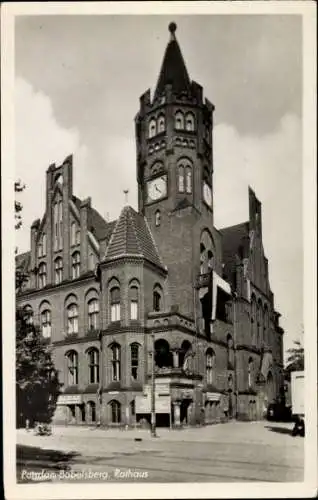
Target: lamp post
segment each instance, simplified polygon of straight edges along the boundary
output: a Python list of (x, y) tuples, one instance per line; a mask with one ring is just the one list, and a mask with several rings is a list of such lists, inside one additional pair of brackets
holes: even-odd
[(155, 400), (155, 348), (154, 346), (155, 342), (155, 338), (154, 334), (151, 335), (152, 343), (152, 348), (150, 353), (152, 358), (151, 380), (151, 435), (152, 437), (156, 437), (156, 421)]

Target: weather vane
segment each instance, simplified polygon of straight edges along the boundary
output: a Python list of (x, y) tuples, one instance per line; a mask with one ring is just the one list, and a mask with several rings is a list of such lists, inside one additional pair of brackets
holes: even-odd
[(128, 197), (129, 189), (126, 189), (122, 192), (124, 192), (125, 198), (125, 204), (128, 204)]

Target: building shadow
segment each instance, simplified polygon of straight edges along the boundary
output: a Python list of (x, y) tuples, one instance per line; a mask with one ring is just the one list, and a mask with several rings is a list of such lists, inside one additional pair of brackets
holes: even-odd
[(265, 428), (272, 432), (280, 433), (283, 434), (287, 434), (292, 435), (292, 429), (288, 429), (284, 427), (272, 426), (265, 426)]
[[(56, 450), (44, 449), (38, 447), (22, 445), (18, 444), (16, 448), (16, 461), (17, 483), (33, 482), (39, 482), (52, 480), (48, 476), (52, 477), (54, 472), (57, 474), (62, 470), (66, 471), (70, 470), (72, 462), (73, 464), (75, 458), (81, 454), (72, 451), (68, 453)], [(45, 473), (42, 478), (32, 479), (30, 472), (41, 473), (43, 470)]]

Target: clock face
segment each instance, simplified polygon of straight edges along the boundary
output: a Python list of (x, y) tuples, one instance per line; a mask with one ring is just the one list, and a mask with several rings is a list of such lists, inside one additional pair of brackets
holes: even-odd
[(164, 175), (152, 180), (147, 183), (147, 188), (148, 202), (155, 201), (159, 200), (167, 195), (167, 177), (168, 176)]
[(212, 205), (212, 191), (210, 186), (206, 183), (204, 183), (203, 186), (203, 197), (205, 202), (211, 207)]

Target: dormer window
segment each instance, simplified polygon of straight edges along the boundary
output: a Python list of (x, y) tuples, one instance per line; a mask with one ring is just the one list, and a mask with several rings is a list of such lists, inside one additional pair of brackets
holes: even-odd
[(160, 116), (158, 119), (158, 133), (164, 132), (165, 130), (165, 118), (164, 116)]

